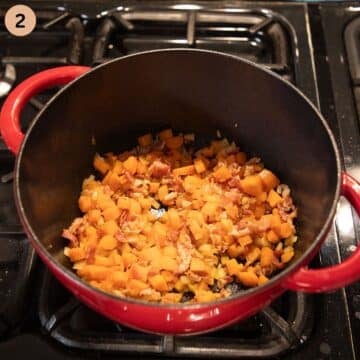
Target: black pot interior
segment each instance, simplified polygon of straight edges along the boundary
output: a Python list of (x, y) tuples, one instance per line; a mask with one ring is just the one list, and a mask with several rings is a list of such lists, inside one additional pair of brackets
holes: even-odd
[(127, 57), (111, 62), (92, 71), (57, 96), (34, 123), (18, 162), (19, 199), (28, 223), (38, 239), (55, 258), (68, 267), (70, 266), (63, 255), (63, 248), (66, 242), (61, 236), (62, 229), (68, 226), (79, 213), (77, 202), (83, 179), (93, 173), (92, 160), (95, 152), (119, 152), (135, 145), (137, 136), (169, 127), (178, 131), (195, 133), (199, 145), (216, 136), (217, 128), (225, 136), (234, 141), (247, 153), (260, 156), (268, 167), (278, 174), (282, 181), (291, 187), (294, 199), (299, 211), (297, 226), (299, 238), (296, 248), (296, 260), (315, 241), (331, 211), (337, 187), (337, 170), (336, 155), (332, 142), (317, 114), (307, 101), (292, 88), (277, 78), (246, 62), (216, 53), (186, 50), (172, 50), (155, 52)]

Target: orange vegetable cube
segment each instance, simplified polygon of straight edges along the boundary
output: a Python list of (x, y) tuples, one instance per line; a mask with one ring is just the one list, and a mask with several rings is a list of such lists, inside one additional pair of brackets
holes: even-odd
[(105, 235), (100, 239), (99, 243), (99, 247), (100, 247), (105, 250), (111, 250), (117, 247), (117, 241), (113, 236), (109, 235)]
[(130, 204), (131, 200), (129, 198), (125, 197), (120, 197), (117, 201), (117, 206), (118, 208), (127, 210), (130, 209)]
[(172, 257), (163, 255), (163, 256), (160, 257), (159, 261), (159, 265), (161, 269), (166, 270), (173, 272), (177, 271), (178, 267), (178, 265), (177, 261), (173, 258)]
[(84, 249), (76, 247), (77, 248), (68, 248), (67, 256), (74, 262), (82, 260), (85, 258), (86, 254), (84, 250)]
[(118, 207), (114, 205), (113, 206), (106, 208), (103, 212), (103, 216), (105, 221), (111, 220), (115, 220), (119, 217), (120, 213), (120, 211)]
[(282, 223), (280, 226), (280, 232), (279, 234), (281, 238), (286, 238), (292, 235), (293, 235), (293, 227), (288, 223)]
[(95, 224), (100, 220), (101, 216), (101, 211), (97, 209), (91, 209), (87, 214), (87, 218), (90, 223), (94, 223)]
[(86, 212), (92, 209), (93, 207), (92, 199), (89, 196), (81, 195), (78, 202), (80, 210), (85, 213)]
[(139, 296), (141, 292), (142, 291), (150, 287), (149, 286), (149, 285), (139, 280), (135, 279), (130, 279), (127, 284), (127, 288), (129, 291), (130, 295), (135, 296)]
[(168, 291), (168, 287), (167, 283), (165, 279), (162, 275), (159, 274), (149, 278), (149, 282), (152, 287), (156, 290), (161, 292), (165, 292)]
[(195, 173), (195, 169), (194, 165), (187, 165), (189, 166), (185, 166), (177, 168), (173, 170), (173, 174), (176, 176), (182, 176), (191, 175)]
[(120, 288), (124, 288), (127, 286), (128, 280), (128, 274), (127, 272), (119, 271), (115, 271), (111, 274), (110, 279), (110, 280), (115, 287)]
[(272, 264), (274, 253), (272, 249), (268, 247), (264, 247), (261, 249), (260, 262), (261, 267), (268, 267)]
[(175, 259), (177, 258), (177, 250), (175, 246), (165, 246), (163, 249), (163, 254), (166, 256), (168, 256)]
[(154, 194), (158, 192), (160, 185), (160, 183), (156, 182), (151, 182), (149, 185), (149, 192)]
[(205, 170), (206, 172), (206, 166), (203, 160), (204, 159), (198, 158), (194, 160), (194, 166), (197, 173), (199, 173), (199, 174), (204, 172)]
[(142, 249), (139, 255), (140, 258), (148, 261), (152, 261), (157, 262), (160, 258), (162, 256), (159, 248), (155, 246), (156, 247), (152, 247), (144, 248)]
[(242, 254), (243, 254), (244, 250), (241, 246), (236, 246), (235, 244), (231, 244), (233, 245), (230, 245), (227, 251), (228, 255), (233, 258), (236, 258)]
[(240, 272), (236, 274), (236, 276), (241, 283), (248, 287), (254, 287), (258, 285), (259, 280), (255, 273), (248, 271), (246, 272)]
[(263, 191), (263, 187), (261, 179), (258, 175), (250, 175), (244, 178), (245, 179), (240, 180), (240, 184), (242, 191), (249, 195), (253, 196), (255, 197), (260, 195)]
[(108, 185), (112, 189), (110, 190), (116, 191), (120, 189), (124, 184), (124, 179), (121, 177), (116, 173), (112, 171), (109, 171), (103, 180), (103, 184)]
[(266, 235), (267, 240), (271, 243), (275, 244), (279, 242), (280, 240), (280, 238), (276, 232), (272, 230), (269, 230)]
[(99, 171), (103, 175), (107, 173), (107, 172), (110, 168), (110, 166), (103, 157), (98, 154), (95, 154), (94, 160), (93, 163), (94, 168)]
[(137, 256), (130, 252), (123, 252), (122, 256), (124, 265), (125, 268), (129, 268), (132, 264), (137, 262)]
[(237, 240), (239, 244), (243, 247), (247, 246), (248, 245), (252, 244), (253, 240), (251, 236), (249, 235), (244, 235), (246, 236), (239, 237)]
[(89, 280), (93, 280), (100, 281), (105, 280), (110, 273), (112, 271), (107, 267), (95, 265), (86, 265), (84, 266), (78, 270), (78, 274), (82, 277), (83, 277)]
[(272, 190), (271, 189), (268, 195), (267, 200), (267, 201), (271, 207), (276, 207), (277, 205), (278, 204), (283, 201), (283, 199), (276, 191)]
[(163, 185), (159, 188), (158, 192), (158, 196), (159, 200), (163, 202), (164, 200), (165, 202), (165, 198), (168, 194), (168, 189), (167, 185)]
[(190, 271), (191, 271), (200, 275), (205, 275), (209, 274), (210, 270), (203, 260), (196, 258), (192, 258), (190, 265)]
[(281, 256), (281, 261), (284, 263), (288, 263), (294, 256), (294, 248), (292, 247), (286, 247), (284, 250), (283, 254)]
[(225, 182), (231, 178), (232, 177), (232, 173), (231, 172), (227, 167), (223, 166), (221, 166), (214, 172), (213, 176), (215, 177), (216, 181), (221, 182), (219, 183)]
[(226, 267), (228, 272), (230, 276), (236, 275), (243, 270), (243, 265), (238, 263), (235, 259), (231, 259), (226, 262)]
[(123, 166), (129, 173), (133, 175), (136, 173), (138, 161), (136, 157), (132, 156), (128, 157), (123, 163)]
[(269, 190), (273, 189), (279, 185), (280, 183), (279, 179), (270, 171), (266, 169), (263, 169), (259, 174), (260, 177), (262, 181), (263, 185), (266, 190), (267, 191), (271, 191)]
[(119, 230), (117, 223), (113, 220), (110, 220), (106, 222), (100, 227), (101, 232), (105, 234), (105, 235), (109, 235), (114, 236), (117, 231), (118, 230)]
[(264, 284), (270, 280), (265, 276), (266, 275), (261, 274), (258, 279), (258, 285), (260, 285)]
[(133, 263), (130, 268), (128, 272), (130, 278), (139, 280), (145, 283), (147, 280), (148, 273), (149, 271), (149, 267), (142, 266), (138, 264), (134, 263)]

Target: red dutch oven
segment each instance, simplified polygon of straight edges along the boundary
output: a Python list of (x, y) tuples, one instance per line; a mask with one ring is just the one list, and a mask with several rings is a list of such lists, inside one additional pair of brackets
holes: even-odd
[[(87, 305), (114, 320), (134, 328), (149, 332), (179, 334), (200, 333), (220, 328), (250, 316), (271, 302), (286, 290), (321, 292), (338, 289), (360, 278), (360, 247), (341, 264), (319, 269), (308, 269), (307, 265), (319, 249), (331, 226), (340, 194), (344, 195), (360, 213), (360, 185), (340, 168), (339, 152), (329, 127), (319, 112), (299, 90), (276, 75), (254, 64), (236, 57), (215, 52), (187, 49), (174, 49), (147, 52), (116, 59), (93, 69), (79, 66), (66, 66), (43, 71), (30, 77), (18, 86), (7, 98), (1, 110), (0, 121), (1, 133), (10, 150), (17, 155), (14, 186), (16, 204), (23, 227), (36, 251), (58, 280)], [(134, 145), (136, 137), (149, 131), (155, 132), (166, 127), (185, 132), (194, 132), (199, 142), (215, 137), (217, 128), (225, 136), (234, 141), (246, 152), (259, 155), (267, 166), (280, 176), (283, 182), (289, 184), (299, 215), (297, 223), (298, 237), (295, 258), (289, 266), (264, 285), (238, 293), (226, 299), (208, 303), (167, 305), (111, 296), (90, 286), (77, 277), (63, 252), (66, 242), (61, 236), (62, 231), (79, 213), (77, 202), (83, 179), (92, 173), (92, 160), (95, 152), (120, 152)], [(67, 83), (36, 117), (25, 135), (21, 133), (19, 120), (22, 109), (28, 100), (39, 91)]]

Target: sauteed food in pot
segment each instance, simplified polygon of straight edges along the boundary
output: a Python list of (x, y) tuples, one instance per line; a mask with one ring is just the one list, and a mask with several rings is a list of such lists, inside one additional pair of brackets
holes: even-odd
[(75, 219), (69, 228), (63, 231), (63, 236), (70, 241), (64, 252), (70, 259), (77, 274), (92, 286), (116, 295), (163, 303), (195, 302), (206, 302), (226, 297), (237, 291), (266, 283), (270, 277), (282, 269), (294, 256), (293, 246), (297, 239), (294, 224), (297, 212), (292, 200), (289, 187), (281, 183), (274, 173), (264, 167), (259, 157), (249, 158), (234, 144), (220, 137), (198, 151), (193, 148), (194, 134), (173, 134), (172, 129), (165, 129), (155, 136), (148, 134), (138, 137), (138, 147), (117, 155), (111, 153), (94, 156), (94, 166), (98, 173), (84, 180), (78, 206), (84, 215)]

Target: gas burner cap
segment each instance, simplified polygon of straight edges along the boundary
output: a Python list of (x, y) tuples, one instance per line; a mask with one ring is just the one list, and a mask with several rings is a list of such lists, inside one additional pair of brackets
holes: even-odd
[(11, 90), (16, 79), (16, 72), (15, 67), (11, 64), (6, 64), (4, 68), (0, 70), (0, 98), (5, 97), (10, 91)]

